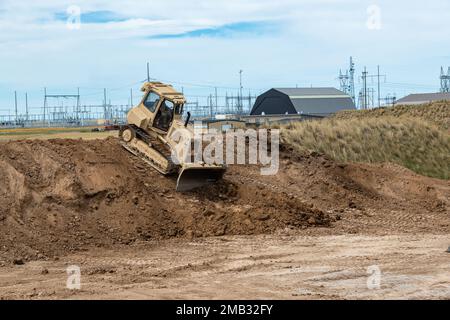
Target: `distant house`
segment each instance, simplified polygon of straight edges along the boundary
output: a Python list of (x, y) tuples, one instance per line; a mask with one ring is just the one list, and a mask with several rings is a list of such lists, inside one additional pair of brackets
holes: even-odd
[(327, 116), (342, 110), (356, 109), (353, 101), (349, 95), (335, 88), (273, 88), (262, 94), (258, 97), (251, 111), (250, 115), (270, 115), (293, 114), (305, 114), (323, 116)]
[(396, 101), (397, 106), (398, 105), (415, 105), (428, 103), (438, 101), (447, 100), (445, 101), (450, 101), (450, 93), (425, 93), (423, 94), (411, 94), (407, 96)]

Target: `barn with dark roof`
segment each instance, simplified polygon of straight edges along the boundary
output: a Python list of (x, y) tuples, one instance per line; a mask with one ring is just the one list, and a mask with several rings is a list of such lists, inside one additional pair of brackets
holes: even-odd
[(251, 111), (250, 115), (270, 115), (293, 114), (306, 114), (322, 116), (327, 116), (342, 110), (349, 110), (356, 109), (354, 102), (349, 95), (335, 88), (273, 88), (262, 94), (258, 97)]

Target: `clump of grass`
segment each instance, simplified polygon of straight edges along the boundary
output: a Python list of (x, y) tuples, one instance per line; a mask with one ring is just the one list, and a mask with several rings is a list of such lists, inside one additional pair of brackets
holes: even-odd
[(421, 105), (400, 105), (388, 108), (386, 107), (367, 110), (363, 110), (341, 111), (334, 115), (334, 119), (348, 119), (377, 118), (387, 116), (417, 118), (425, 120), (434, 124), (444, 129), (450, 129), (450, 101), (440, 101)]
[(295, 123), (282, 127), (281, 134), (282, 142), (290, 145), (299, 152), (307, 150), (323, 153), (340, 162), (366, 162), (371, 163), (390, 162), (404, 166), (420, 174), (441, 179), (450, 179), (450, 135), (444, 130), (419, 118), (391, 117), (387, 116), (380, 118), (356, 118), (344, 120), (328, 119)]

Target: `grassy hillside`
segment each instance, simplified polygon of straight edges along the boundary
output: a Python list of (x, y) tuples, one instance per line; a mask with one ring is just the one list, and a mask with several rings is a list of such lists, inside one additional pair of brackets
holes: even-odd
[(446, 130), (417, 118), (387, 116), (379, 117), (351, 117), (344, 120), (337, 118), (291, 124), (282, 128), (282, 141), (293, 146), (296, 150), (303, 151), (307, 150), (321, 152), (341, 162), (367, 162), (371, 163), (388, 162), (396, 163), (406, 167), (420, 174), (443, 179), (450, 179), (450, 136)]
[(423, 105), (411, 106), (401, 105), (389, 108), (380, 108), (369, 110), (343, 111), (338, 113), (333, 117), (336, 119), (345, 119), (378, 118), (388, 116), (403, 118), (404, 117), (417, 118), (425, 120), (438, 126), (445, 129), (450, 129), (450, 102), (442, 101)]

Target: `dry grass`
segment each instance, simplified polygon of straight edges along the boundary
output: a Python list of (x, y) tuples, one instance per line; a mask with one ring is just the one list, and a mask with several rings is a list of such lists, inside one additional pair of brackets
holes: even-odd
[(390, 162), (404, 166), (420, 174), (443, 179), (450, 179), (450, 135), (445, 130), (418, 118), (385, 116), (381, 118), (353, 118), (344, 120), (332, 119), (295, 123), (282, 127), (282, 141), (291, 145), (299, 151), (316, 151), (327, 155), (340, 162), (367, 162), (371, 163)]
[(428, 104), (409, 106), (405, 105), (401, 105), (389, 108), (380, 108), (369, 110), (365, 110), (343, 111), (338, 113), (333, 117), (336, 119), (345, 119), (378, 118), (388, 116), (398, 117), (402, 118), (405, 117), (422, 119), (435, 124), (444, 129), (450, 129), (450, 101), (442, 101)]
[(94, 139), (102, 139), (106, 138), (110, 136), (116, 136), (118, 135), (117, 131), (92, 132), (92, 127), (81, 127), (79, 128), (28, 128), (6, 129), (0, 129), (0, 141), (7, 141), (31, 139), (39, 139), (43, 140), (52, 139), (83, 139), (87, 140)]

